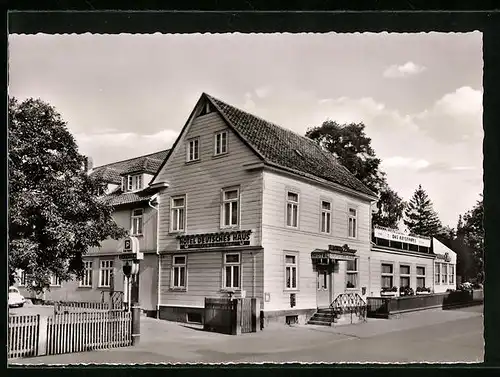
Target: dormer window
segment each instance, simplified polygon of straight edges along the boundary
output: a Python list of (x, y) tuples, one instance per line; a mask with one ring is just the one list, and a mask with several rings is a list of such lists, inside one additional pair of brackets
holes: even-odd
[(141, 190), (143, 187), (143, 179), (142, 174), (138, 174), (134, 175), (130, 175), (124, 176), (122, 178), (122, 184), (121, 186), (122, 192), (134, 191)]

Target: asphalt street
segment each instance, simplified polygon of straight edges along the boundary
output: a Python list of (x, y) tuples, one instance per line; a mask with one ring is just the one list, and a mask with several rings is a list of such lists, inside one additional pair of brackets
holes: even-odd
[(468, 308), (449, 310), (429, 310), (407, 314), (398, 319), (384, 320), (369, 320), (364, 324), (328, 327), (306, 325), (298, 326), (276, 326), (257, 333), (235, 336), (204, 332), (199, 327), (145, 318), (141, 324), (141, 341), (139, 346), (75, 354), (55, 355), (26, 359), (11, 360), (16, 364), (94, 364), (203, 363), (222, 363), (301, 362), (311, 363), (352, 362), (372, 363), (455, 362), (482, 362), (484, 351), (482, 305)]

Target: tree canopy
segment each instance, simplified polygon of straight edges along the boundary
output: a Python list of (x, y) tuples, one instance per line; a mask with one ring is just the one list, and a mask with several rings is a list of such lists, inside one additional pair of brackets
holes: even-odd
[(457, 238), (460, 242), (468, 251), (469, 257), (472, 261), (468, 264), (468, 268), (464, 272), (467, 277), (479, 278), (480, 281), (484, 280), (484, 233), (483, 220), (484, 212), (483, 199), (481, 198), (472, 209), (466, 212), (459, 220), (457, 227)]
[(404, 223), (410, 232), (413, 234), (433, 237), (441, 233), (443, 228), (436, 212), (434, 211), (432, 202), (423, 188), (419, 185), (409, 202), (405, 210), (405, 214)]
[(104, 183), (89, 177), (84, 167), (85, 157), (79, 153), (76, 143), (61, 116), (53, 107), (39, 99), (28, 99), (20, 103), (14, 98), (9, 98), (8, 109), (9, 125), (8, 129), (9, 149), (8, 155), (9, 193), (9, 277), (11, 282), (16, 270), (21, 269), (30, 279), (32, 289), (39, 291), (48, 286), (52, 275), (63, 281), (81, 276), (83, 266), (82, 257), (90, 247), (98, 247), (102, 241), (108, 238), (118, 239), (126, 235), (125, 230), (117, 226), (111, 216), (112, 208), (98, 199), (98, 191), (103, 189)]
[(386, 179), (385, 174), (380, 168), (381, 160), (376, 156), (375, 152), (371, 146), (371, 140), (365, 133), (365, 125), (361, 123), (340, 124), (331, 120), (327, 120), (321, 126), (308, 129), (305, 136), (315, 141), (325, 149), (333, 154), (343, 166), (344, 166), (357, 178), (375, 193), (379, 195), (379, 200), (377, 203), (377, 213), (374, 214), (372, 224), (392, 228), (396, 228), (403, 215), (403, 211), (405, 207), (405, 203), (399, 195), (388, 186)]

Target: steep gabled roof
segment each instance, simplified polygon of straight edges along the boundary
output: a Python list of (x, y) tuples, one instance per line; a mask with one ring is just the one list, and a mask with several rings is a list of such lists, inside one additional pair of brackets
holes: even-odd
[(90, 175), (93, 177), (97, 177), (101, 178), (106, 182), (121, 185), (121, 176), (128, 173), (141, 172), (156, 174), (163, 161), (166, 157), (169, 151), (170, 150), (163, 150), (158, 152), (121, 161), (104, 165), (94, 168)]
[(237, 108), (207, 94), (203, 94), (217, 109), (223, 118), (228, 122), (231, 127), (263, 160), (267, 164), (311, 178), (320, 178), (340, 185), (375, 198), (376, 194), (369, 189), (341, 164), (336, 159), (332, 154), (324, 150), (314, 141)]
[(235, 107), (207, 94), (203, 93), (192, 111), (178, 137), (152, 180), (154, 182), (184, 133), (196, 114), (196, 112), (200, 105), (208, 101), (214, 106), (219, 114), (240, 139), (251, 149), (256, 153), (265, 164), (309, 178), (331, 182), (363, 194), (376, 200), (377, 195), (369, 189), (346, 168), (338, 162), (332, 154), (323, 150), (318, 144), (311, 140)]
[(102, 200), (109, 205), (114, 206), (136, 203), (144, 202), (152, 198), (155, 194), (154, 190), (145, 189), (137, 192), (129, 193), (122, 193), (121, 190), (117, 190), (103, 197)]

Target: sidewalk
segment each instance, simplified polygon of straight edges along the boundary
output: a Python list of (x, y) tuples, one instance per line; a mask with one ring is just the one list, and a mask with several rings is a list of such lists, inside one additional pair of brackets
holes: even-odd
[(336, 344), (374, 337), (395, 332), (421, 328), (452, 321), (481, 316), (483, 307), (472, 310), (444, 310), (438, 309), (409, 313), (395, 319), (368, 319), (365, 323), (332, 327), (305, 325), (298, 325), (266, 328), (262, 332), (233, 336), (203, 331), (199, 325), (189, 325), (148, 318), (143, 318), (141, 322), (141, 338), (139, 346), (73, 354), (55, 355), (34, 358), (13, 360), (10, 364), (75, 364), (100, 363), (123, 364), (169, 363), (230, 362), (252, 357), (270, 357), (274, 354), (290, 352), (306, 352), (320, 345), (333, 350)]

